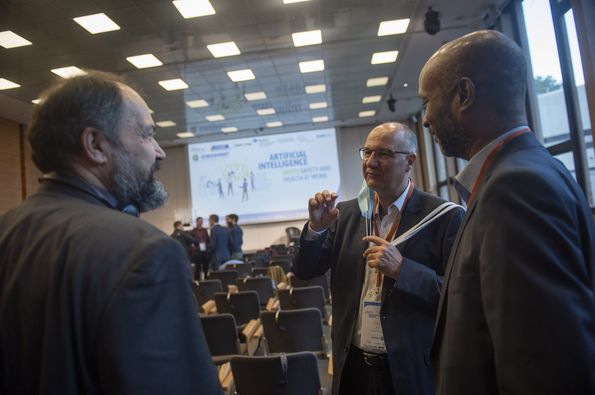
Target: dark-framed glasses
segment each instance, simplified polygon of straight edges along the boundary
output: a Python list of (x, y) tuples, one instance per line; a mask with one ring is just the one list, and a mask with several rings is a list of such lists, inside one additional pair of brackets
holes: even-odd
[(371, 157), (374, 152), (375, 156), (378, 160), (385, 160), (392, 159), (395, 154), (401, 154), (408, 155), (412, 153), (410, 152), (400, 151), (384, 149), (378, 149), (378, 150), (366, 148), (362, 148), (358, 149), (361, 160), (367, 160)]

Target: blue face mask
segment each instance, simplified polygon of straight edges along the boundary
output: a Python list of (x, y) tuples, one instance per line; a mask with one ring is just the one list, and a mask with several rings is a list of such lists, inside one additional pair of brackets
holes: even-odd
[(374, 204), (374, 197), (375, 193), (373, 189), (369, 188), (364, 180), (360, 191), (357, 198), (360, 211), (365, 220), (366, 231), (366, 235), (372, 235), (372, 220)]

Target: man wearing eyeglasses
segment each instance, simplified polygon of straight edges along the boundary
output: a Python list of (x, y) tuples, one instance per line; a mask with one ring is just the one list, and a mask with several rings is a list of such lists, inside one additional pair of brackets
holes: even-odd
[(333, 394), (433, 394), (432, 373), (428, 364), (435, 313), (439, 299), (443, 273), (455, 237), (465, 211), (460, 207), (417, 189), (409, 176), (415, 161), (417, 143), (415, 134), (404, 125), (397, 123), (385, 123), (374, 128), (367, 137), (364, 147), (359, 150), (365, 183), (359, 198), (336, 204), (337, 194), (326, 190), (315, 194), (309, 201), (309, 222), (305, 225), (294, 269), (296, 276), (306, 279), (321, 275), (331, 268), (331, 290), (333, 305)]

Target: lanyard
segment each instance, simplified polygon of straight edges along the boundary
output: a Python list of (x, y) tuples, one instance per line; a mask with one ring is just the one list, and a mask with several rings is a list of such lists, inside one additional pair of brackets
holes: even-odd
[[(405, 208), (408, 201), (412, 194), (414, 188), (414, 184), (412, 180), (409, 180), (410, 184), (408, 192), (401, 208), (398, 212), (388, 233), (385, 240), (390, 242), (393, 238), (400, 223), (402, 217), (402, 213)], [(374, 217), (374, 230), (376, 236), (380, 236), (378, 225), (379, 219), (379, 207), (378, 196), (375, 192), (374, 201), (374, 205), (373, 209)], [(378, 288), (381, 284), (382, 278), (382, 274), (378, 270), (376, 280), (376, 285)]]
[(530, 132), (530, 128), (524, 128), (508, 136), (503, 140), (498, 143), (490, 152), (485, 160), (475, 181), (470, 195), (467, 203), (468, 207), (470, 207), (479, 187), (486, 175), (488, 171), (492, 166), (496, 156), (504, 147), (514, 139), (519, 136), (526, 133)]

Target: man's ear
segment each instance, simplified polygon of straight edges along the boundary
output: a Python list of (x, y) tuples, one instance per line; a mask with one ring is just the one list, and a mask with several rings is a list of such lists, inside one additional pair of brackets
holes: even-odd
[(82, 131), (80, 138), (82, 155), (85, 159), (90, 161), (97, 165), (102, 165), (108, 162), (110, 144), (102, 133), (98, 129), (91, 127), (87, 127)]
[(458, 82), (457, 87), (457, 100), (459, 109), (465, 110), (469, 108), (475, 103), (476, 97), (476, 91), (475, 86), (473, 82), (470, 78), (466, 77), (462, 77)]
[(410, 172), (413, 167), (414, 163), (416, 159), (416, 154), (414, 153), (407, 155), (408, 167), (407, 171)]

